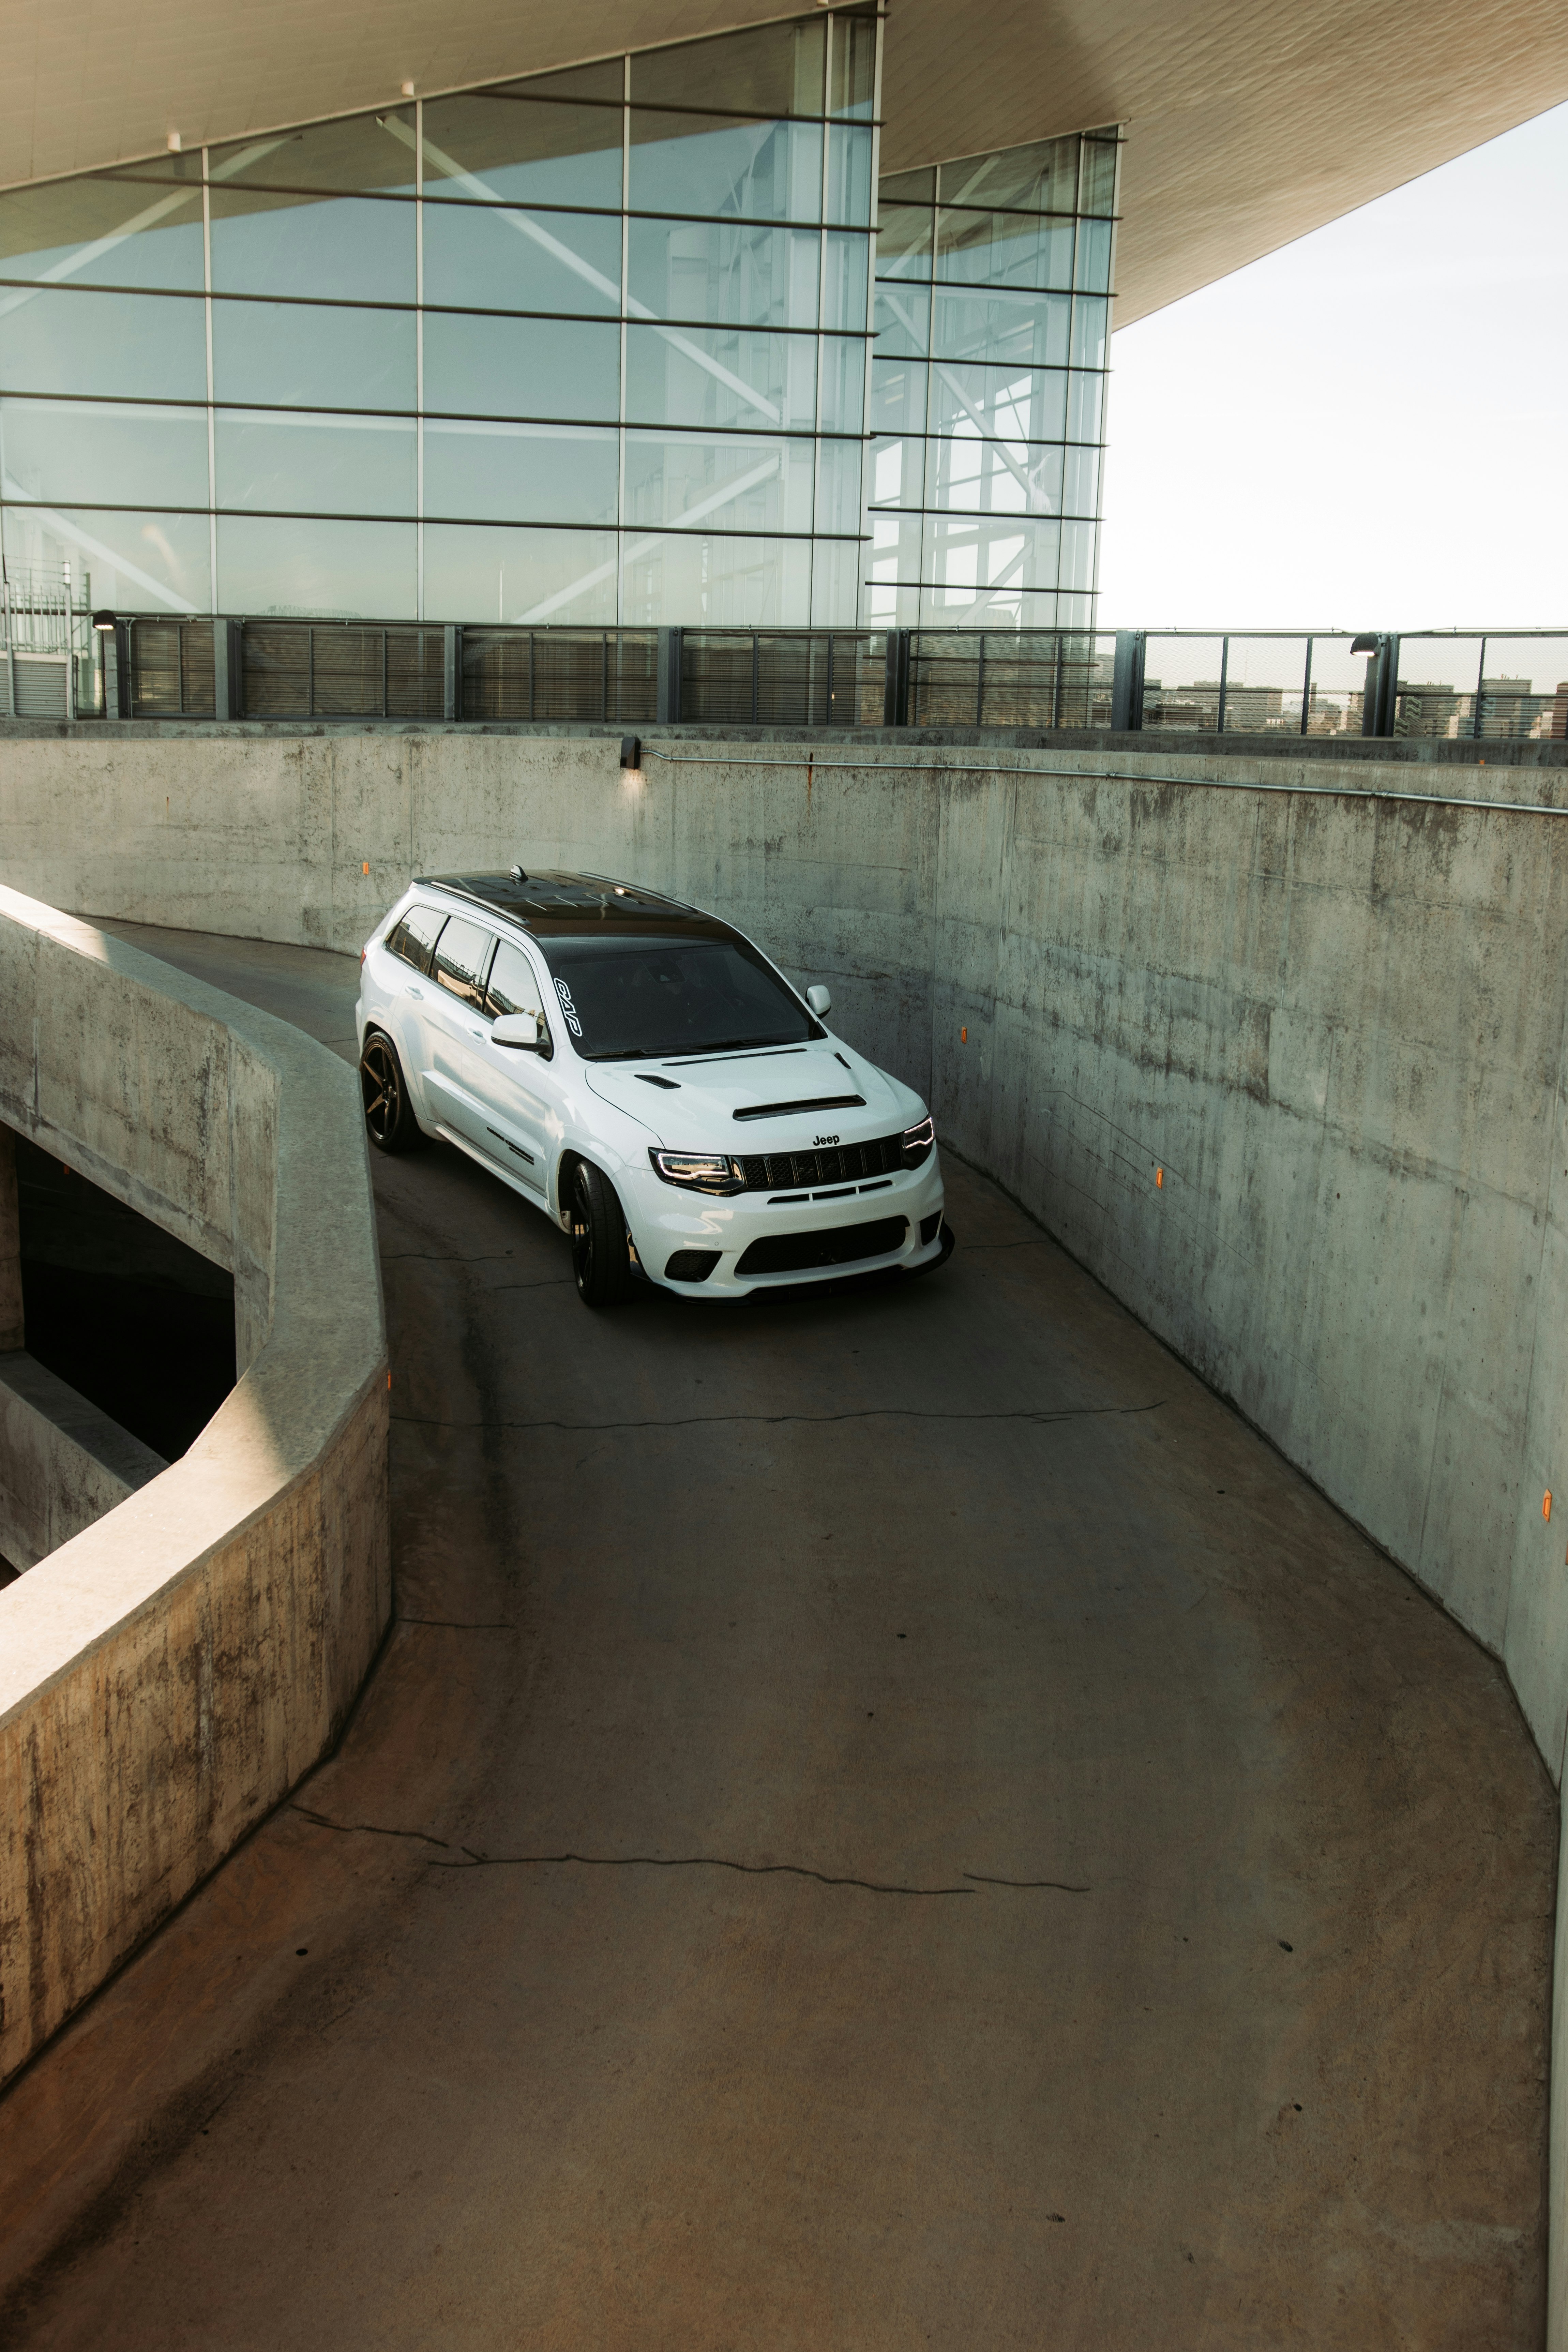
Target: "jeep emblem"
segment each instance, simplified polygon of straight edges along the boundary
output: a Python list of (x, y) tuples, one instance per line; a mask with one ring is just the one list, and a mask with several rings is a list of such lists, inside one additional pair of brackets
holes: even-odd
[(831, 1135), (818, 1135), (814, 1138), (814, 1148), (817, 1148), (837, 1145), (840, 1139), (837, 1134)]

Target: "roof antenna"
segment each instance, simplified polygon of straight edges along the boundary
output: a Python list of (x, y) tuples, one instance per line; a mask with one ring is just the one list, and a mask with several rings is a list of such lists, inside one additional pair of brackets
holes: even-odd
[(529, 878), (521, 865), (514, 864), (510, 869), (510, 878), (517, 882), (526, 882)]

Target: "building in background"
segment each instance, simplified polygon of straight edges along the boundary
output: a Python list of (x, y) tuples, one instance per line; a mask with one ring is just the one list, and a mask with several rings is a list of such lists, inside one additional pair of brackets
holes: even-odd
[[(64, 82), (46, 44), (0, 88), (0, 517), (10, 647), (51, 659), (57, 614), (96, 601), (121, 614), (627, 630), (673, 626), (1074, 633), (1074, 708), (1099, 690), (1094, 631), (1110, 319), (1119, 271), (1135, 317), (1550, 101), (1568, 46), (1553, 14), (1525, 0), (1532, 81), (1468, 23), (1425, 37), (1436, 81), (1360, 79), (1327, 118), (1310, 106), (1328, 0), (1305, 0), (1294, 64), (1237, 0), (1201, 0), (1177, 22), (1145, 5), (1138, 27), (1068, 26), (1002, 0), (970, 21), (915, 0), (885, 20), (874, 0), (752, 24), (743, 0), (718, 31), (710, 2), (592, 0), (500, 24), (475, 0), (413, 0), (394, 26), (361, 0), (325, 16), (296, 1), (217, 38), (184, 0), (143, 0), (143, 39), (124, 53), (88, 44)], [(1280, 720), (1273, 678), (1231, 678), (1234, 708)], [(1368, 54), (1402, 39), (1415, 0), (1401, 0), (1363, 31)], [(1207, 104), (1202, 58), (1226, 55), (1226, 106)], [(1048, 700), (1062, 708), (1063, 656), (1053, 654)]]

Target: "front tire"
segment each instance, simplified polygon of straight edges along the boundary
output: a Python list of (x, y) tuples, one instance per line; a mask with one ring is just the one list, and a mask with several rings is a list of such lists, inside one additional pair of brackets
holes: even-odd
[(383, 1033), (373, 1031), (366, 1035), (359, 1066), (365, 1122), (369, 1139), (375, 1148), (389, 1154), (406, 1152), (426, 1140), (416, 1118), (399, 1058), (392, 1043)]
[(615, 1190), (595, 1166), (580, 1161), (574, 1174), (571, 1193), (572, 1238), (574, 1271), (579, 1296), (586, 1306), (598, 1310), (623, 1304), (630, 1290), (631, 1276), (626, 1221)]

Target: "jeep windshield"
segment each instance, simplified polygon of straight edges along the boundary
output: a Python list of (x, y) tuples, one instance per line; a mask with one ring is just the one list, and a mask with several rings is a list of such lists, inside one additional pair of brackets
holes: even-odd
[(825, 1035), (821, 1027), (750, 944), (738, 936), (605, 939), (586, 940), (556, 937), (539, 940), (552, 977), (558, 1009), (582, 1057), (591, 1061), (626, 1060), (803, 1043)]

